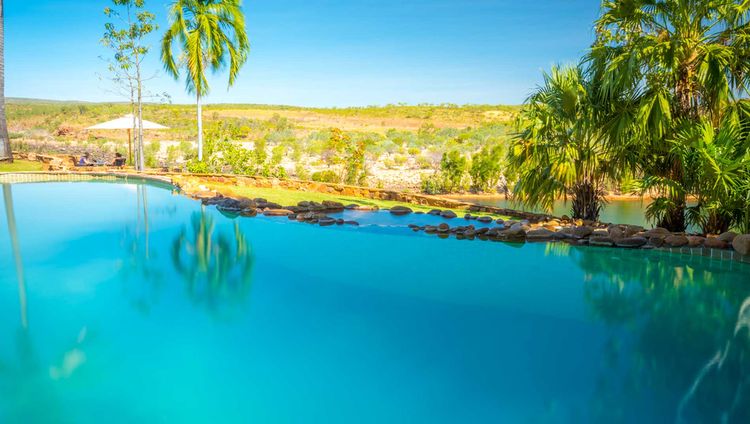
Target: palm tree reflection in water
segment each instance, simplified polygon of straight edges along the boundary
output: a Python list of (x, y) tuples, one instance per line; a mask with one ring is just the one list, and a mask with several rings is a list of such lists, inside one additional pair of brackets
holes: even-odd
[[(10, 379), (10, 392), (5, 394), (4, 385), (0, 383), (0, 395), (10, 406), (5, 415), (0, 415), (0, 423), (6, 418), (12, 422), (32, 422), (40, 420), (47, 422), (59, 422), (64, 421), (61, 408), (52, 381), (57, 380), (68, 380), (87, 361), (83, 347), (87, 339), (87, 326), (82, 327), (70, 349), (62, 354), (58, 363), (45, 367), (37, 357), (30, 329), (28, 314), (27, 289), (20, 244), (19, 231), (16, 223), (11, 184), (2, 184), (3, 198), (9, 237), (15, 265), (16, 276), (18, 283), (18, 292), (20, 315), (20, 328), (16, 342), (17, 347), (18, 367), (12, 367), (0, 360), (0, 377)], [(39, 405), (45, 405), (40, 410)], [(0, 354), (4, 353), (1, 349)]]
[(193, 303), (207, 309), (212, 315), (223, 316), (232, 311), (226, 310), (241, 305), (248, 295), (251, 285), (254, 259), (249, 242), (241, 232), (237, 221), (233, 221), (233, 232), (231, 236), (216, 230), (213, 217), (203, 209), (193, 214), (190, 227), (183, 230), (172, 244), (172, 258), (175, 269), (183, 279), (187, 295)]
[[(660, 409), (654, 414), (668, 422), (719, 422), (718, 417), (727, 417), (727, 422), (749, 422), (747, 414), (750, 407), (750, 304), (740, 305), (750, 294), (750, 287), (742, 281), (744, 270), (734, 269), (739, 265), (705, 258), (666, 254), (649, 255), (638, 252), (584, 248), (573, 248), (571, 252), (585, 276), (584, 297), (594, 316), (612, 329), (611, 337), (605, 348), (607, 355), (606, 371), (601, 377), (591, 406), (594, 419), (630, 421), (637, 417), (639, 407)], [(737, 400), (745, 406), (733, 409), (732, 415), (724, 415)], [(728, 345), (723, 354), (715, 354), (718, 347)], [(638, 258), (626, 257), (631, 254), (644, 255)], [(737, 314), (741, 309), (740, 322), (736, 321)], [(706, 358), (715, 358), (706, 366)], [(717, 419), (705, 421), (706, 416)]]

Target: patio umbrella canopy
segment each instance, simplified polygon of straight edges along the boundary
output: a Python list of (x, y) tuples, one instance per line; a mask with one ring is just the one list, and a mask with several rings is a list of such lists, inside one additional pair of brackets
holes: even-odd
[[(134, 126), (134, 115), (129, 114), (119, 118), (105, 122), (86, 128), (86, 130), (121, 130), (126, 129), (128, 133), (129, 161), (132, 162), (131, 129), (139, 129), (139, 123), (136, 118)], [(168, 129), (168, 127), (149, 121), (143, 119), (143, 130), (155, 130)]]
[[(134, 116), (130, 114), (122, 117), (86, 128), (88, 130), (117, 130), (138, 128), (138, 121), (135, 119), (135, 127), (133, 122)], [(168, 127), (149, 121), (143, 119), (143, 130), (153, 130), (168, 129)]]

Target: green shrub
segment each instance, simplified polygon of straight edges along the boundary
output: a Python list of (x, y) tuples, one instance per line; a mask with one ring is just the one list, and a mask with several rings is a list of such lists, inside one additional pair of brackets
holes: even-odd
[(313, 173), (311, 178), (313, 181), (327, 183), (340, 183), (340, 179), (338, 175), (333, 171), (329, 170), (320, 171)]
[(488, 191), (496, 187), (502, 175), (502, 169), (504, 154), (504, 149), (500, 146), (496, 146), (492, 148), (486, 147), (473, 155), (469, 172), (472, 180), (472, 187), (476, 190), (482, 192)]
[(433, 195), (436, 194), (440, 194), (444, 192), (443, 181), (441, 177), (436, 173), (428, 176), (422, 175), (421, 182), (421, 189), (425, 194), (429, 194)]

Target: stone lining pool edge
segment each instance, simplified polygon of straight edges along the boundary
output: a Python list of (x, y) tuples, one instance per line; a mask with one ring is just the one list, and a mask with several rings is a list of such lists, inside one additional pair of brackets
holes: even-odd
[[(315, 185), (318, 192), (411, 203), (397, 199), (405, 198), (422, 200), (416, 204), (433, 206), (422, 202), (434, 202), (439, 206), (467, 210), (466, 220), (481, 219), (470, 212), (483, 212), (516, 217), (521, 221), (496, 221), (501, 227), (477, 229), (470, 225), (452, 227), (445, 223), (435, 226), (408, 225), (413, 230), (437, 235), (442, 238), (454, 237), (460, 239), (521, 243), (548, 242), (562, 242), (577, 246), (656, 250), (684, 255), (708, 257), (714, 259), (750, 263), (750, 235), (737, 235), (727, 242), (722, 240), (728, 233), (715, 237), (696, 236), (683, 233), (671, 233), (663, 229), (646, 230), (642, 227), (623, 224), (585, 223), (568, 219), (459, 202), (433, 197), (383, 190), (341, 185), (255, 177), (166, 173), (142, 173), (107, 171), (70, 172), (34, 172), (0, 173), (0, 183), (112, 180), (136, 181), (168, 186), (191, 198), (216, 205), (215, 199), (229, 199), (239, 202), (253, 199), (237, 198), (208, 188), (204, 183), (241, 184), (259, 187), (293, 189), (294, 184)], [(300, 217), (301, 213), (282, 208), (262, 209), (243, 216), (254, 216), (259, 213), (269, 216), (280, 216), (323, 226), (349, 224), (357, 224), (352, 221), (326, 219), (319, 216)], [(314, 212), (323, 215), (343, 210), (345, 205), (336, 205), (335, 207), (319, 209)], [(391, 213), (405, 215), (412, 213), (409, 207), (392, 208)], [(384, 194), (389, 198), (363, 196), (356, 196), (356, 191)], [(325, 187), (334, 192), (320, 190)]]

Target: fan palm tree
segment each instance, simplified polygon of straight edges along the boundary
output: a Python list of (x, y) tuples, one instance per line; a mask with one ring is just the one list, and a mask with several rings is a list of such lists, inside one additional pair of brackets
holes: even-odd
[(637, 164), (638, 172), (650, 178), (641, 181), (641, 192), (656, 192), (659, 196), (652, 211), (659, 225), (674, 231), (683, 231), (686, 225), (685, 214), (687, 196), (692, 194), (686, 187), (685, 165), (674, 144), (677, 134), (703, 117), (717, 128), (730, 104), (747, 95), (747, 85), (750, 80), (750, 2), (733, 0), (611, 0), (604, 2), (602, 15), (596, 23), (597, 39), (588, 56), (592, 81), (598, 81), (601, 101), (613, 106), (606, 129), (612, 142), (624, 146), (620, 151), (628, 153), (627, 161)]
[(13, 161), (12, 152), (7, 127), (5, 102), (4, 65), (4, 4), (3, 0), (0, 0), (0, 161)]
[[(185, 71), (185, 80), (187, 91), (196, 96), (198, 131), (198, 160), (203, 161), (202, 98), (209, 94), (209, 84), (205, 73), (210, 68), (214, 73), (228, 65), (229, 77), (228, 84), (230, 88), (235, 82), (242, 66), (246, 62), (250, 47), (246, 31), (245, 18), (241, 8), (241, 0), (175, 0), (170, 7), (170, 25), (162, 40), (162, 61), (167, 72), (177, 80), (180, 76), (181, 71)], [(179, 43), (179, 50), (173, 49), (175, 42)]]
[(597, 220), (604, 201), (604, 183), (616, 172), (611, 161), (612, 154), (608, 146), (604, 143), (597, 122), (598, 109), (592, 102), (592, 86), (584, 77), (582, 70), (578, 67), (554, 67), (550, 73), (544, 75), (544, 83), (529, 97), (519, 119), (519, 133), (514, 140), (508, 156), (509, 165), (517, 172), (518, 180), (514, 188), (514, 193), (520, 201), (530, 206), (551, 209), (556, 199), (570, 195), (572, 199), (572, 216), (577, 219)]

